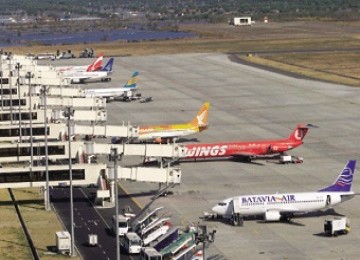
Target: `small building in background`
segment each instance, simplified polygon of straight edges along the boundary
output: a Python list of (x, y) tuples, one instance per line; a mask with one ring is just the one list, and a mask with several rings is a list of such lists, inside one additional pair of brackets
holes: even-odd
[(248, 26), (252, 24), (252, 22), (251, 17), (234, 17), (230, 22), (231, 25), (238, 26), (248, 25)]

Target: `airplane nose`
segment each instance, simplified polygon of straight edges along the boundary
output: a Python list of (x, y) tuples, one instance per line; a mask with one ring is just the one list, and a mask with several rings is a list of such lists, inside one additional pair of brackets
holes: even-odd
[(214, 206), (212, 209), (213, 212), (217, 214), (221, 214), (219, 215), (223, 214), (219, 207), (218, 206)]

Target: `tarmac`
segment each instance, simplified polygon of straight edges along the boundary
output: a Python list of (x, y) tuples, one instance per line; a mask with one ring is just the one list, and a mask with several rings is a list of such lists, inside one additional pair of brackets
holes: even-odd
[[(223, 221), (203, 221), (203, 211), (209, 211), (219, 201), (231, 196), (251, 194), (269, 194), (279, 192), (298, 192), (315, 191), (332, 183), (349, 159), (359, 159), (360, 130), (360, 89), (346, 86), (305, 79), (293, 78), (287, 76), (232, 62), (226, 54), (210, 53), (200, 53), (116, 58), (111, 82), (84, 84), (83, 88), (123, 86), (134, 70), (139, 70), (139, 89), (143, 97), (153, 97), (154, 101), (148, 103), (132, 102), (112, 102), (107, 104), (107, 124), (121, 124), (126, 121), (134, 125), (181, 123), (190, 121), (194, 116), (203, 102), (210, 101), (209, 128), (205, 131), (189, 137), (189, 142), (207, 142), (242, 141), (281, 138), (288, 137), (298, 123), (310, 123), (319, 127), (309, 129), (303, 145), (288, 154), (304, 157), (304, 163), (283, 165), (272, 161), (255, 161), (251, 163), (244, 163), (228, 160), (223, 160), (181, 163), (182, 175), (182, 184), (171, 189), (172, 195), (161, 197), (152, 203), (151, 208), (164, 206), (166, 214), (172, 216), (173, 224), (184, 227), (192, 223), (206, 224), (209, 231), (216, 230), (215, 241), (206, 250), (206, 259), (358, 259), (360, 236), (360, 198), (356, 197), (329, 210), (294, 218), (291, 223), (266, 223), (259, 219), (245, 221), (244, 227), (235, 227)], [(121, 181), (121, 185), (130, 195), (134, 195), (134, 202), (143, 207), (151, 201), (151, 194), (158, 188), (157, 184)], [(330, 238), (322, 236), (324, 220), (338, 215), (346, 215), (350, 220), (351, 231), (348, 235), (335, 238)], [(79, 63), (86, 64), (90, 59), (56, 61), (60, 64)], [(360, 180), (359, 173), (355, 173), (353, 190), (360, 191)]]

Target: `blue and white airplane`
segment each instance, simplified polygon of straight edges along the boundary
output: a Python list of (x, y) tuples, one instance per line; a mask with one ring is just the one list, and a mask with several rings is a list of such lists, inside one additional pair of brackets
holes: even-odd
[(95, 71), (63, 71), (62, 73), (64, 78), (70, 79), (71, 83), (83, 83), (87, 80), (94, 80), (109, 81), (111, 80), (110, 75), (112, 73), (112, 69), (114, 61), (114, 58), (110, 58), (108, 62), (106, 64), (101, 70)]
[(236, 225), (241, 225), (244, 216), (248, 216), (263, 215), (265, 221), (270, 221), (289, 220), (295, 213), (303, 213), (315, 211), (331, 207), (348, 200), (354, 197), (355, 193), (351, 189), (356, 164), (356, 160), (349, 160), (340, 174), (333, 184), (316, 192), (298, 193), (291, 193), (263, 195), (252, 195), (238, 196), (225, 199), (212, 208), (212, 210), (217, 216), (232, 219)]
[(132, 92), (137, 89), (138, 76), (139, 74), (136, 70), (132, 75), (131, 77), (123, 87), (109, 88), (101, 88), (85, 89), (85, 95), (88, 97), (99, 97), (106, 98), (107, 101), (114, 100), (125, 97), (130, 97), (132, 96)]

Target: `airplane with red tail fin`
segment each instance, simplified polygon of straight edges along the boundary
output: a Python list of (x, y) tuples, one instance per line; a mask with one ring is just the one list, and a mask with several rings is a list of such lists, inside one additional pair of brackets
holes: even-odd
[(249, 162), (254, 159), (263, 159), (273, 157), (277, 155), (281, 155), (288, 151), (293, 149), (303, 144), (303, 140), (310, 127), (316, 127), (310, 124), (299, 124), (293, 131), (289, 137), (284, 139), (272, 140), (252, 141), (232, 142), (210, 143), (202, 143), (185, 145), (185, 157), (181, 159), (199, 159), (220, 158), (231, 157), (243, 160)]

